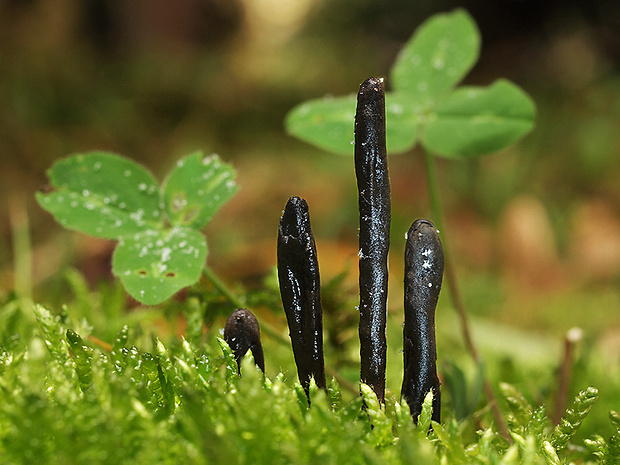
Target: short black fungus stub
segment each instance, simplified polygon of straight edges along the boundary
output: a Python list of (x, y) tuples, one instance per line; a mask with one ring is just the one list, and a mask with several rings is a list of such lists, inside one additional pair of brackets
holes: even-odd
[(246, 309), (236, 309), (228, 318), (225, 325), (224, 334), (224, 339), (230, 347), (235, 357), (239, 371), (241, 361), (249, 349), (252, 351), (255, 363), (263, 372), (265, 371), (263, 350), (260, 339), (260, 327), (257, 319), (253, 313)]
[(317, 386), (324, 388), (326, 384), (324, 367), (322, 313), (319, 272), (315, 241), (311, 228), (308, 206), (304, 199), (292, 196), (287, 203), (279, 224), (277, 251), (277, 263), (281, 297), (287, 319), (294, 356), (300, 382), (308, 396), (310, 380), (314, 378)]
[(418, 218), (408, 231), (405, 251), (404, 326), (404, 377), (402, 389), (402, 395), (408, 403), (414, 420), (416, 422), (426, 395), (431, 389), (434, 393), (432, 420), (440, 422), (440, 383), (437, 375), (436, 364), (437, 356), (435, 334), (435, 311), (442, 284), (444, 261), (443, 249), (436, 229), (430, 221)]
[(359, 236), (359, 254), (360, 322), (359, 326), (361, 371), (361, 380), (372, 388), (380, 401), (384, 402), (387, 345), (386, 336), (388, 277), (388, 258), (391, 215), (390, 185), (388, 173), (385, 127), (385, 98), (382, 79), (370, 78), (361, 84), (358, 94), (355, 121), (355, 166), (358, 188), (360, 223)]

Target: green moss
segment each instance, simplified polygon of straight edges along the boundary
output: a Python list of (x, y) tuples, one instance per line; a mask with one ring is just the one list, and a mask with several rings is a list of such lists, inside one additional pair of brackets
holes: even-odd
[[(176, 464), (180, 463), (281, 464), (299, 463), (338, 464), (470, 463), (477, 464), (566, 463), (580, 458), (611, 464), (618, 458), (619, 415), (611, 414), (612, 433), (594, 437), (581, 445), (572, 441), (596, 399), (596, 390), (590, 387), (578, 395), (559, 427), (553, 429), (543, 406), (535, 406), (513, 386), (503, 385), (501, 390), (506, 401), (510, 440), (503, 437), (484, 412), (459, 420), (446, 411), (444, 424), (430, 422), (432, 399), (427, 398), (417, 426), (413, 423), (408, 406), (388, 390), (385, 406), (380, 404), (370, 389), (361, 385), (361, 396), (342, 395), (339, 385), (332, 379), (326, 392), (311, 384), (309, 405), (300, 384), (289, 385), (282, 374), (271, 377), (263, 375), (246, 355), (239, 378), (234, 357), (224, 341), (210, 336), (207, 343), (193, 331), (192, 341), (181, 338), (165, 342), (155, 337), (145, 351), (131, 344), (144, 342), (133, 329), (123, 325), (111, 345), (102, 349), (70, 328), (87, 326), (82, 319), (77, 327), (67, 313), (56, 315), (42, 306), (35, 307), (38, 327), (18, 348), (0, 350), (0, 464), (87, 464), (91, 463)], [(478, 430), (475, 423), (487, 425)]]

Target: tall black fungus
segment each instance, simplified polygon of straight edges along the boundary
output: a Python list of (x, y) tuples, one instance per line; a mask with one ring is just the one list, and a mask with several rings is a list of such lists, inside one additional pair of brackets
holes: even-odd
[(312, 233), (307, 203), (304, 199), (293, 196), (288, 201), (280, 221), (277, 250), (277, 265), (281, 296), (288, 323), (294, 356), (300, 382), (308, 396), (310, 380), (313, 376), (318, 387), (324, 388), (326, 384), (324, 367), (323, 348), (322, 309), (321, 303), (319, 269), (314, 237)]
[(440, 422), (440, 384), (436, 369), (435, 310), (441, 289), (444, 263), (443, 249), (436, 229), (430, 221), (418, 218), (412, 225), (407, 234), (405, 254), (404, 323), (404, 377), (402, 389), (402, 395), (408, 403), (414, 420), (417, 421), (426, 394), (432, 389), (434, 395), (432, 420)]
[(385, 128), (385, 99), (382, 79), (370, 78), (361, 84), (358, 94), (355, 121), (355, 168), (358, 186), (360, 219), (359, 242), (359, 252), (360, 322), (359, 326), (361, 369), (361, 380), (372, 388), (380, 401), (384, 402), (386, 358), (387, 347), (386, 338), (389, 236), (391, 217), (390, 185), (388, 176)]
[(254, 314), (246, 309), (236, 309), (228, 318), (225, 325), (224, 334), (224, 338), (232, 350), (238, 365), (238, 369), (240, 369), (241, 360), (248, 350), (252, 351), (255, 363), (263, 372), (265, 371), (264, 362), (264, 356), (260, 338), (260, 329), (258, 321)]

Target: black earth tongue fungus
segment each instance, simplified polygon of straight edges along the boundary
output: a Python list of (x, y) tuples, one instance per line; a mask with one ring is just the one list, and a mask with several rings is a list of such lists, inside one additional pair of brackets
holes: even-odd
[(358, 186), (360, 219), (359, 242), (359, 252), (360, 322), (359, 326), (361, 369), (361, 380), (372, 388), (380, 401), (384, 403), (385, 385), (386, 355), (387, 349), (386, 334), (388, 277), (388, 257), (391, 214), (390, 187), (388, 173), (385, 128), (385, 101), (383, 81), (374, 77), (368, 79), (361, 84), (358, 94), (355, 121), (355, 169)]
[(314, 237), (312, 233), (307, 203), (304, 199), (292, 196), (288, 201), (280, 221), (277, 248), (277, 264), (280, 289), (282, 300), (288, 323), (294, 356), (300, 382), (308, 397), (310, 381), (313, 376), (318, 387), (322, 388), (326, 387), (323, 350), (322, 308), (321, 304), (319, 268)]
[(418, 219), (412, 225), (407, 234), (405, 253), (404, 322), (404, 377), (401, 394), (406, 400), (410, 408), (413, 418), (416, 422), (421, 410), (424, 399), (429, 391), (433, 391), (433, 406), (432, 420), (440, 422), (440, 384), (436, 369), (435, 311), (442, 284), (444, 257), (442, 245), (433, 223), (423, 219)]
[(260, 327), (257, 319), (253, 313), (246, 309), (242, 308), (234, 311), (228, 318), (225, 325), (224, 334), (224, 339), (230, 347), (235, 357), (238, 367), (239, 374), (241, 361), (248, 350), (252, 351), (255, 363), (263, 372), (265, 371), (263, 350), (260, 339)]

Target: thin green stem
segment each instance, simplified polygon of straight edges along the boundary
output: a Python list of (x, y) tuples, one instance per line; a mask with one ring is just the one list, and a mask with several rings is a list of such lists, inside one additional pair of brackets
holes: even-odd
[[(482, 360), (472, 337), (469, 320), (460, 291), (455, 271), (452, 262), (452, 257), (447, 235), (444, 227), (443, 212), (439, 190), (439, 186), (433, 154), (425, 150), (424, 153), (430, 204), (434, 222), (437, 230), (441, 232), (442, 243), (444, 251), (444, 269), (446, 282), (453, 305), (459, 318), (463, 337), (466, 347), (475, 363), (481, 367)], [(499, 409), (496, 397), (489, 381), (485, 377), (483, 385), (486, 395), (490, 403), (495, 419), (500, 430), (505, 437), (510, 438), (506, 425)]]
[(228, 299), (232, 304), (238, 308), (244, 308), (246, 304), (244, 300), (229, 289), (227, 285), (219, 278), (209, 266), (205, 264), (203, 268), (203, 275), (218, 289), (220, 293)]
[(441, 202), (434, 158), (430, 152), (424, 151), (425, 157), (427, 180), (431, 209), (433, 220), (437, 230), (441, 232), (442, 243), (445, 253), (445, 275), (452, 302), (460, 319), (463, 336), (466, 346), (476, 363), (481, 363), (480, 357), (472, 337), (467, 315), (452, 262), (452, 257), (447, 235), (444, 227), (443, 210)]

